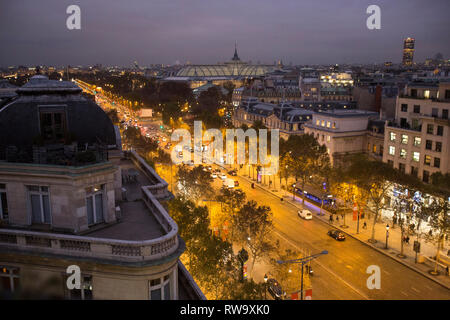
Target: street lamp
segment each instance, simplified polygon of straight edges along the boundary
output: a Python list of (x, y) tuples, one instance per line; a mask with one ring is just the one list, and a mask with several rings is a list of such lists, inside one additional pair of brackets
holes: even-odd
[(303, 300), (303, 280), (304, 268), (304, 264), (305, 264), (318, 257), (322, 255), (328, 254), (328, 252), (329, 251), (325, 250), (321, 252), (317, 254), (316, 254), (303, 258), (291, 260), (281, 261), (282, 260), (277, 260), (277, 264), (292, 263), (301, 264), (301, 289), (300, 294), (301, 292), (301, 296), (300, 300)]
[(265, 291), (265, 300), (267, 300), (267, 284), (268, 278), (267, 274), (264, 275)]
[(389, 229), (389, 224), (387, 224), (386, 227), (386, 244), (385, 249), (388, 249), (388, 245)]

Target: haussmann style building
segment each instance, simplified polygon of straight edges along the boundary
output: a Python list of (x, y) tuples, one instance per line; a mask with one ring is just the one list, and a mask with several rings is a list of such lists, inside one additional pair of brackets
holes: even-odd
[[(127, 299), (173, 300), (178, 299), (206, 299), (179, 259), (186, 246), (178, 234), (178, 228), (168, 212), (164, 202), (172, 197), (164, 180), (135, 152), (126, 155), (122, 152), (119, 132), (99, 106), (83, 97), (80, 88), (70, 82), (49, 80), (45, 76), (37, 75), (17, 90), (17, 97), (0, 109), (0, 298)], [(67, 285), (69, 266), (76, 266), (81, 272), (81, 288), (70, 289)]]

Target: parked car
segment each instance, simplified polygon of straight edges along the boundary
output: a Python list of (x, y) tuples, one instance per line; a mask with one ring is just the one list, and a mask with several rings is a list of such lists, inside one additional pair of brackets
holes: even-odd
[(285, 294), (284, 293), (281, 286), (277, 280), (272, 278), (271, 278), (267, 280), (267, 289), (270, 295), (276, 300), (281, 300), (283, 299)]
[(301, 209), (303, 210), (298, 210), (298, 215), (301, 219), (302, 218), (306, 220), (311, 220), (312, 218), (312, 214), (309, 210), (305, 209)]
[(239, 183), (236, 179), (234, 182), (234, 186), (237, 187), (239, 186)]
[(231, 170), (227, 172), (229, 173), (228, 174), (232, 176), (237, 176), (237, 174), (235, 170)]
[(227, 178), (226, 174), (222, 173), (220, 176), (221, 179), (224, 180)]
[(336, 240), (339, 241), (344, 241), (345, 239), (345, 235), (341, 232), (338, 230), (329, 230), (327, 234)]
[(218, 177), (216, 173), (214, 171), (211, 175), (212, 178), (214, 179)]

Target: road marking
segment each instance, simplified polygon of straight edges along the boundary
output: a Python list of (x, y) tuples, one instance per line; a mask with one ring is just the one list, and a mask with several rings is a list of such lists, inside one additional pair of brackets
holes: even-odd
[[(318, 259), (314, 261), (316, 263), (329, 273), (331, 274), (357, 293), (365, 299), (370, 301), (370, 298), (358, 289), (346, 281), (331, 270), (323, 265)], [(278, 234), (278, 235), (289, 243), (293, 246), (298, 249), (301, 249), (298, 245), (294, 243), (289, 239), (282, 235), (279, 230), (274, 230), (274, 232)]]
[(384, 272), (389, 275), (390, 275), (390, 273), (383, 269), (383, 273)]
[(419, 293), (421, 292), (417, 289), (413, 287), (410, 288), (412, 289), (418, 293)]
[(352, 269), (354, 268), (350, 265), (346, 265), (346, 268), (351, 269)]
[(408, 294), (403, 291), (400, 291), (403, 295), (408, 296)]

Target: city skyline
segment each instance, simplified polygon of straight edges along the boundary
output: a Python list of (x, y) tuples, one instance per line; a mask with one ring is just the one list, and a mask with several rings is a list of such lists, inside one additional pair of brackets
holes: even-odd
[[(382, 63), (387, 60), (400, 64), (402, 57), (402, 44), (405, 37), (416, 38), (415, 62), (420, 62), (440, 52), (445, 57), (450, 56), (450, 43), (440, 40), (450, 25), (443, 8), (450, 5), (443, 1), (430, 7), (417, 1), (399, 1), (392, 3), (385, 1), (345, 1), (345, 5), (334, 1), (312, 2), (283, 1), (278, 7), (267, 1), (259, 2), (248, 1), (244, 4), (235, 2), (206, 4), (202, 1), (193, 1), (188, 7), (177, 1), (144, 3), (131, 7), (122, 4), (99, 1), (95, 3), (45, 0), (36, 4), (27, 0), (21, 3), (9, 2), (2, 6), (0, 36), (1, 42), (7, 44), (0, 54), (1, 66), (6, 67), (12, 65), (92, 65), (96, 64), (129, 66), (136, 60), (140, 65), (184, 63), (188, 61), (194, 64), (215, 63), (230, 60), (236, 41), (241, 60), (264, 63), (271, 63), (280, 59), (286, 64), (302, 65), (327, 64), (353, 64)], [(81, 13), (81, 30), (67, 30), (66, 25), (66, 8), (72, 4), (80, 5)], [(381, 7), (381, 30), (369, 30), (366, 26), (367, 15), (366, 10), (372, 3)]]

